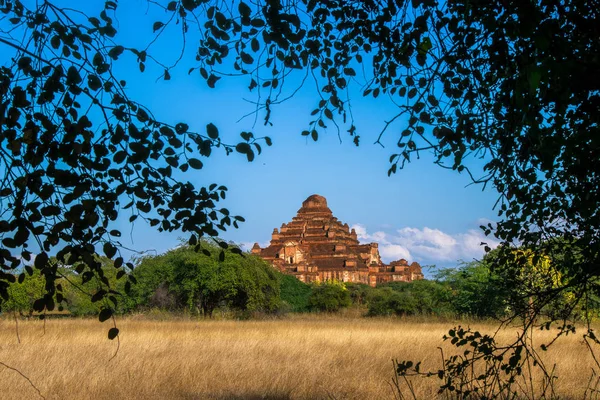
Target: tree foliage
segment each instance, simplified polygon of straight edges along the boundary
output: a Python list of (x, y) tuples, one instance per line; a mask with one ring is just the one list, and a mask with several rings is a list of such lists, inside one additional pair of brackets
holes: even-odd
[[(36, 305), (37, 311), (54, 309), (53, 298), (58, 289), (55, 283), (60, 274), (58, 265), (81, 265), (84, 270), (98, 277), (105, 287), (95, 293), (101, 297), (111, 289), (96, 254), (101, 252), (114, 261), (114, 267), (122, 272), (133, 266), (119, 254), (121, 233), (113, 224), (126, 211), (132, 224), (138, 217), (160, 231), (181, 231), (191, 233), (190, 244), (195, 245), (202, 236), (213, 236), (244, 219), (217, 205), (226, 195), (226, 187), (215, 184), (199, 188), (174, 177), (175, 170), (184, 172), (202, 168), (201, 158), (208, 157), (215, 148), (224, 150), (227, 154), (242, 149), (250, 162), (255, 157), (251, 146), (260, 147), (251, 133), (243, 133), (240, 144), (229, 145), (220, 141), (218, 129), (210, 123), (200, 132), (194, 131), (184, 122), (160, 122), (147, 107), (128, 97), (125, 82), (114, 75), (114, 63), (126, 54), (137, 57), (142, 67), (147, 57), (146, 52), (114, 43), (116, 28), (109, 14), (116, 9), (118, 3), (107, 1), (97, 18), (47, 1), (31, 9), (18, 0), (1, 0), (0, 5), (3, 55), (13, 53), (10, 64), (0, 67), (0, 237), (0, 302), (8, 300), (7, 286), (16, 279), (12, 272), (21, 265), (21, 260), (31, 261), (45, 278), (45, 294)], [(52, 263), (49, 255), (55, 252), (57, 263)], [(26, 271), (31, 277), (33, 269), (26, 266)], [(20, 42), (15, 36), (27, 38)]]
[(415, 315), (450, 317), (500, 318), (504, 316), (505, 310), (501, 307), (508, 302), (509, 292), (499, 290), (500, 285), (495, 286), (490, 284), (496, 277), (485, 264), (476, 262), (454, 269), (441, 270), (437, 275), (435, 280), (428, 280), (409, 282), (394, 282), (375, 288), (370, 288), (366, 295), (369, 316), (383, 316), (396, 315), (400, 316)]
[(402, 292), (396, 291), (390, 287), (386, 287), (373, 290), (369, 297), (368, 316), (382, 316), (399, 315), (397, 316), (413, 315), (417, 314), (417, 301), (409, 292), (405, 291)]
[(143, 258), (134, 270), (138, 285), (132, 290), (133, 302), (139, 306), (169, 306), (179, 309), (184, 309), (210, 317), (218, 307), (250, 313), (255, 312), (271, 313), (277, 311), (280, 305), (279, 275), (276, 270), (258, 257), (246, 254), (242, 256), (230, 250), (226, 251), (222, 260), (216, 247), (204, 243), (206, 253), (194, 251), (190, 246), (184, 246), (159, 256)]
[[(100, 264), (104, 281), (88, 271), (83, 271), (83, 265), (77, 264), (73, 266), (61, 265), (57, 260), (51, 259), (52, 263), (58, 263), (58, 272), (60, 277), (57, 281), (57, 286), (60, 285), (60, 296), (63, 300), (60, 306), (74, 316), (91, 316), (101, 314), (100, 320), (106, 321), (116, 313), (122, 313), (128, 310), (128, 296), (124, 296), (124, 286), (130, 281), (118, 280), (119, 271), (113, 267), (113, 261), (104, 256), (96, 256), (95, 260)], [(107, 287), (112, 288), (105, 292)]]
[(281, 284), (280, 289), (281, 301), (287, 304), (292, 312), (304, 312), (309, 310), (309, 300), (312, 290), (311, 286), (302, 282), (292, 275), (281, 274), (280, 279)]
[(456, 314), (484, 318), (501, 318), (506, 316), (511, 298), (512, 289), (498, 273), (490, 271), (489, 255), (483, 261), (467, 263), (457, 268), (442, 270), (436, 274), (436, 279), (448, 285), (451, 291), (449, 299)]
[(324, 281), (326, 282), (317, 283), (312, 287), (312, 291), (308, 300), (308, 306), (311, 311), (332, 312), (340, 311), (341, 309), (349, 307), (352, 303), (349, 291), (342, 282), (334, 281)]
[(37, 271), (30, 276), (29, 275), (25, 276), (17, 282), (13, 282), (8, 288), (9, 299), (4, 305), (3, 310), (5, 311), (18, 313), (22, 315), (30, 317), (34, 312), (34, 302), (44, 295), (44, 280), (42, 275)]

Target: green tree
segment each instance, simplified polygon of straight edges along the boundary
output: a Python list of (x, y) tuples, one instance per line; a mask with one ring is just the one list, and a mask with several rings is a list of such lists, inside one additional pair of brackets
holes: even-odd
[[(122, 295), (124, 281), (118, 282), (118, 277), (119, 271), (114, 268), (111, 260), (104, 256), (96, 256), (95, 259), (102, 266), (97, 275), (85, 270), (85, 266), (80, 263), (75, 265), (69, 266), (59, 265), (57, 271), (60, 277), (59, 282), (62, 296), (65, 308), (72, 314), (78, 316), (89, 316), (98, 314), (102, 311), (102, 319), (106, 320), (112, 315), (113, 311), (119, 312), (123, 312), (127, 310), (128, 296)], [(116, 289), (116, 293), (108, 293), (105, 297), (97, 294), (102, 292), (106, 286)]]
[(131, 287), (129, 294), (131, 309), (157, 308), (164, 309), (178, 309), (179, 305), (175, 296), (169, 289), (169, 285), (173, 280), (173, 264), (166, 261), (168, 255), (164, 254), (155, 256), (145, 256), (139, 259), (136, 266), (133, 271), (133, 275), (136, 280), (136, 284)]
[(368, 316), (413, 315), (417, 313), (417, 300), (408, 292), (404, 291), (400, 292), (395, 290), (388, 286), (386, 287), (378, 288), (372, 291), (369, 297)]
[(375, 289), (371, 292), (368, 298), (369, 310), (367, 315), (447, 315), (455, 313), (450, 303), (452, 294), (448, 285), (434, 281), (426, 280), (421, 281), (407, 282), (392, 282)]
[(19, 313), (22, 316), (32, 317), (34, 310), (34, 302), (44, 295), (44, 280), (39, 271), (34, 271), (31, 276), (27, 275), (19, 279), (19, 282), (14, 282), (8, 286), (9, 299), (6, 302), (3, 308), (3, 311)]
[(231, 307), (249, 312), (261, 312), (272, 313), (277, 311), (281, 307), (280, 288), (280, 274), (269, 264), (257, 256), (251, 255), (245, 255), (244, 260), (234, 253), (224, 260), (237, 272), (237, 293), (231, 300)]
[(436, 280), (446, 283), (451, 288), (452, 294), (449, 301), (457, 314), (486, 318), (505, 317), (511, 296), (511, 292), (515, 289), (510, 287), (502, 277), (492, 272), (485, 260), (480, 262), (475, 261), (464, 264), (458, 268), (441, 270), (436, 275)]
[(143, 258), (133, 272), (139, 283), (132, 293), (138, 306), (161, 305), (155, 303), (157, 290), (164, 290), (166, 296), (174, 295), (174, 303), (180, 308), (186, 308), (193, 312), (197, 311), (208, 317), (212, 317), (215, 309), (221, 306), (244, 312), (276, 312), (280, 306), (279, 275), (274, 269), (260, 258), (247, 254), (242, 256), (230, 250), (225, 251), (222, 257), (213, 245), (204, 243), (205, 253), (195, 251), (191, 246), (183, 246), (159, 256)]
[(309, 310), (309, 300), (312, 290), (311, 286), (302, 282), (292, 275), (281, 274), (280, 279), (281, 285), (280, 290), (281, 296), (281, 300), (290, 306), (292, 312), (304, 312)]
[(348, 307), (352, 304), (351, 298), (348, 290), (343, 283), (335, 281), (324, 281), (326, 282), (317, 283), (313, 285), (311, 294), (308, 300), (308, 308), (314, 311), (329, 312), (335, 312)]
[(413, 297), (416, 303), (416, 313), (425, 315), (429, 314), (438, 315), (442, 315), (449, 314), (453, 312), (450, 301), (452, 295), (448, 285), (438, 282), (430, 280), (420, 280), (411, 282), (398, 282), (387, 284), (394, 289), (401, 293), (405, 292), (412, 297)]
[(351, 283), (347, 282), (349, 283), (345, 283), (346, 287), (348, 290), (353, 303), (358, 306), (363, 306), (367, 304), (369, 295), (373, 289), (368, 285), (359, 283)]

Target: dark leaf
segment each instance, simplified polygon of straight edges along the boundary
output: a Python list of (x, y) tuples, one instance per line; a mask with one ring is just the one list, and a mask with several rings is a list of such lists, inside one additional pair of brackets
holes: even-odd
[(113, 313), (113, 310), (108, 308), (102, 308), (102, 309), (99, 314), (99, 320), (100, 322), (104, 322), (112, 317)]
[(112, 340), (116, 338), (117, 337), (119, 333), (119, 329), (114, 327), (110, 329), (109, 328), (108, 335), (108, 339)]
[(175, 126), (175, 130), (178, 134), (182, 134), (188, 132), (189, 128), (189, 127), (187, 124), (183, 123), (179, 123)]
[(218, 138), (219, 137), (219, 133), (218, 129), (214, 124), (210, 123), (208, 125), (207, 123), (206, 129), (208, 136), (213, 140)]
[(106, 242), (103, 247), (104, 252), (106, 256), (110, 259), (111, 259), (116, 255), (117, 249), (112, 243), (108, 242)]
[(236, 145), (236, 151), (243, 154), (247, 154), (247, 153), (252, 151), (250, 146), (249, 144), (244, 142), (241, 142)]
[(241, 1), (238, 7), (238, 9), (241, 17), (249, 17), (251, 13), (251, 9), (246, 3), (242, 2)]
[(47, 264), (49, 260), (47, 253), (43, 252), (36, 256), (34, 261), (34, 265), (37, 269), (41, 269), (45, 267)]
[(203, 165), (201, 161), (195, 158), (190, 158), (189, 160), (188, 158), (188, 163), (191, 168), (198, 169), (196, 170), (202, 169)]
[(164, 26), (164, 23), (159, 21), (158, 21), (153, 24), (153, 32), (155, 32), (160, 29)]

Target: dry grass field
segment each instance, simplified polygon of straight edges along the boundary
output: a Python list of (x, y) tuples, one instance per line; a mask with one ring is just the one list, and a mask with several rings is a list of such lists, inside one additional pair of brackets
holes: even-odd
[[(120, 319), (121, 345), (117, 356), (110, 361), (117, 344), (105, 338), (109, 326), (93, 320), (64, 319), (47, 321), (45, 337), (41, 321), (20, 322), (21, 345), (17, 343), (13, 321), (0, 319), (0, 361), (18, 369), (32, 380), (47, 399), (313, 399), (325, 398), (346, 399), (394, 399), (390, 384), (393, 375), (392, 358), (422, 360), (424, 367), (438, 368), (440, 339), (454, 323), (450, 322), (422, 322), (418, 320), (295, 316), (279, 320), (241, 321), (207, 321), (199, 320), (153, 321), (142, 318)], [(569, 336), (560, 341), (545, 354), (547, 364), (557, 363), (557, 390), (561, 398), (581, 398), (591, 372), (593, 360), (579, 337)], [(3, 400), (39, 398), (36, 391), (16, 372), (0, 366), (0, 396)], [(414, 384), (419, 398), (435, 398), (437, 379), (417, 379)], [(493, 325), (474, 324), (474, 327), (491, 333)], [(514, 331), (506, 330), (499, 334), (506, 339), (514, 337)], [(550, 338), (550, 334), (539, 332), (538, 339)]]

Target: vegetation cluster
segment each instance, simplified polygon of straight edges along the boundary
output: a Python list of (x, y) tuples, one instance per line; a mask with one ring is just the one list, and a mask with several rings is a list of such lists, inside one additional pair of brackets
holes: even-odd
[[(306, 284), (291, 276), (279, 272), (259, 257), (249, 254), (239, 255), (232, 245), (221, 255), (219, 246), (204, 242), (205, 252), (198, 252), (186, 244), (161, 255), (140, 257), (132, 274), (136, 284), (124, 289), (131, 284), (126, 280), (119, 280), (110, 261), (104, 257), (97, 258), (104, 265), (105, 277), (115, 289), (110, 303), (118, 305), (116, 312), (120, 314), (157, 310), (168, 313), (186, 314), (211, 318), (217, 314), (225, 317), (245, 319), (261, 315), (279, 316), (289, 313), (332, 313), (351, 307), (358, 308), (365, 316), (434, 316), (448, 318), (507, 318), (526, 309), (531, 300), (526, 294), (528, 289), (513, 284), (503, 273), (492, 268), (496, 251), (489, 253), (483, 260), (464, 263), (457, 268), (440, 270), (433, 274), (433, 279), (409, 282), (393, 282), (375, 287), (363, 284), (334, 281)], [(59, 266), (62, 277), (58, 284), (62, 286), (63, 297), (55, 300), (65, 305), (64, 314), (75, 316), (100, 315), (100, 320), (104, 322), (108, 305), (97, 295), (99, 283), (93, 277), (81, 284), (77, 266)], [(44, 289), (44, 279), (37, 270), (33, 274), (10, 285), (10, 300), (5, 305), (4, 311), (30, 317), (35, 314), (35, 303)], [(575, 298), (567, 293), (544, 307), (541, 315), (555, 320), (573, 314), (580, 318), (589, 318), (600, 314), (600, 303), (594, 295), (590, 297), (586, 314), (574, 308)], [(528, 282), (536, 282), (538, 289), (550, 289), (561, 284), (562, 277), (553, 266), (553, 262), (547, 257), (534, 261), (532, 256), (528, 268), (520, 273), (530, 275)]]

